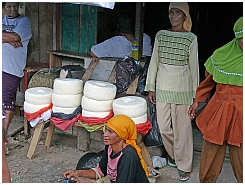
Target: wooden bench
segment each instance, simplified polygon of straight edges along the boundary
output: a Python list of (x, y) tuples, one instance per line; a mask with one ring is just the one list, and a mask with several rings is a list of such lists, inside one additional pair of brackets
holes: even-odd
[[(29, 159), (33, 159), (37, 145), (40, 140), (43, 130), (48, 127), (48, 131), (46, 137), (45, 144), (46, 150), (48, 150), (50, 146), (53, 135), (54, 134), (55, 126), (52, 122), (53, 121), (49, 121), (45, 122), (42, 122), (37, 124), (35, 128), (35, 131), (32, 138), (30, 146), (28, 151), (27, 156)], [(78, 127), (77, 146), (77, 148), (83, 151), (90, 151), (91, 145), (90, 132), (87, 131), (82, 125), (77, 122), (73, 125)], [(153, 168), (151, 157), (147, 148), (144, 144), (142, 140), (142, 135), (141, 133), (137, 133), (137, 143), (141, 149), (143, 158), (145, 161), (148, 167), (152, 167)], [(101, 140), (101, 144), (102, 150), (104, 148), (103, 139), (103, 133), (102, 129), (98, 129), (97, 131), (93, 131), (98, 133), (100, 135), (98, 135)]]
[[(84, 85), (87, 80), (89, 80), (95, 68), (99, 61), (99, 58), (93, 58), (88, 55), (75, 52), (71, 52), (59, 50), (57, 51), (49, 51), (50, 57), (50, 62), (49, 64), (50, 68), (61, 67), (62, 65), (62, 57), (68, 57), (81, 59), (92, 58), (92, 60), (86, 70), (82, 78), (83, 82)], [(42, 134), (43, 130), (48, 127), (48, 133), (47, 133), (45, 145), (47, 149), (49, 148), (52, 137), (55, 127), (55, 125), (50, 121), (46, 121), (48, 122), (43, 122), (39, 123), (35, 126), (34, 131), (28, 152), (27, 156), (30, 160), (34, 157), (35, 151)], [(79, 149), (87, 151), (90, 148), (84, 144), (80, 145), (81, 138), (80, 140), (79, 138), (82, 137), (87, 136), (86, 131), (85, 133), (83, 128), (79, 129), (78, 128), (78, 143)], [(108, 82), (113, 83), (115, 80), (116, 76), (115, 65), (112, 70), (108, 79)], [(25, 116), (24, 121), (24, 132), (26, 136), (29, 136), (28, 123), (28, 122)], [(74, 124), (76, 126), (80, 126), (79, 122)]]
[[(94, 70), (100, 59), (99, 58), (91, 57), (90, 55), (84, 54), (77, 52), (73, 52), (61, 50), (54, 50), (48, 52), (50, 56), (50, 60), (48, 66), (51, 68), (62, 67), (62, 61), (63, 57), (67, 57), (79, 59), (91, 59), (91, 61), (84, 74), (83, 75), (82, 79), (84, 85), (86, 81), (89, 80)], [(24, 133), (26, 138), (28, 138), (30, 134), (30, 131), (27, 119), (25, 117), (24, 119)], [(111, 83), (115, 82), (116, 74), (115, 65), (111, 72), (107, 81)], [(27, 72), (30, 72), (36, 70), (37, 68), (32, 65), (37, 65), (35, 64), (28, 64), (28, 66), (26, 69)], [(21, 103), (20, 101), (18, 104), (23, 106), (24, 101)], [(115, 59), (109, 59), (112, 60), (117, 60)], [(48, 64), (44, 64), (42, 65), (46, 65)]]
[[(84, 74), (82, 78), (83, 82), (84, 85), (87, 80), (89, 80), (94, 70), (100, 59), (95, 57), (93, 57), (93, 58), (88, 55), (75, 52), (71, 52), (60, 50), (57, 50), (53, 51), (49, 51), (50, 57), (50, 62), (49, 64), (50, 68), (61, 67), (62, 65), (62, 58), (64, 57), (68, 57), (80, 59), (84, 59), (88, 58), (92, 59)], [(42, 122), (36, 125), (34, 129), (34, 133), (33, 136), (27, 156), (30, 160), (34, 157), (35, 151), (42, 134), (43, 130), (48, 127), (48, 132), (46, 138), (45, 145), (47, 150), (50, 146), (50, 145), (55, 128), (55, 125), (50, 121), (46, 121), (48, 122)], [(90, 133), (78, 123), (73, 124), (77, 127), (77, 148), (84, 151), (89, 151), (91, 147), (90, 146)], [(138, 135), (137, 141), (141, 147), (143, 156), (148, 166), (152, 167), (152, 163), (149, 152), (148, 151), (146, 147), (142, 141), (142, 136), (143, 135), (139, 134)], [(135, 95), (136, 91), (138, 82), (138, 76), (131, 84), (126, 93), (127, 94)], [(115, 81), (116, 75), (116, 71), (115, 64), (107, 80), (107, 82), (114, 83)], [(26, 117), (25, 119), (26, 123), (27, 123)], [(97, 131), (101, 133), (101, 130)]]

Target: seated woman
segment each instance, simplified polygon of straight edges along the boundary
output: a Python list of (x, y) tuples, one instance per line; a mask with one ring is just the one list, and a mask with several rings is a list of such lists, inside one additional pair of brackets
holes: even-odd
[[(106, 124), (104, 133), (104, 137), (105, 149), (102, 157), (96, 168), (102, 177), (108, 175), (111, 182), (122, 183), (145, 183), (149, 182), (148, 178), (149, 174), (148, 169), (142, 157), (141, 151), (139, 147), (136, 143), (137, 136), (136, 125), (132, 119), (125, 115), (116, 115), (109, 120)], [(70, 178), (76, 182), (91, 182), (86, 178), (92, 179), (96, 179), (96, 174), (94, 170), (91, 169), (87, 170), (69, 170), (63, 173), (63, 178)]]

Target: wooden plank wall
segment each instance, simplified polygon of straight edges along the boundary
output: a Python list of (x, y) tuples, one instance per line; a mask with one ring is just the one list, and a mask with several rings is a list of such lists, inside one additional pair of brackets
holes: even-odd
[[(85, 54), (89, 54), (90, 52), (91, 47), (96, 43), (97, 29), (97, 7), (86, 5), (82, 5), (67, 3), (63, 3), (62, 6), (62, 12), (61, 45), (61, 49), (63, 50), (83, 53)], [(63, 61), (70, 62), (74, 62), (83, 63), (84, 61), (72, 58), (63, 57)]]
[(78, 43), (79, 37), (78, 37), (80, 29), (79, 24), (79, 14), (80, 10), (79, 9), (79, 5), (66, 3), (62, 5), (62, 26), (61, 49), (63, 50), (70, 51), (79, 52)]
[(96, 44), (97, 30), (97, 7), (93, 6), (84, 5), (82, 6), (81, 23), (81, 28), (80, 43), (79, 52), (87, 54), (91, 53), (90, 52), (91, 47), (95, 44)]
[(32, 26), (32, 37), (28, 46), (28, 55), (27, 60), (33, 62), (39, 62), (48, 63), (49, 61), (49, 56), (46, 51), (52, 50), (53, 46), (53, 32), (54, 34), (53, 27), (53, 8), (55, 8), (55, 4), (54, 3), (30, 2), (25, 2), (25, 15), (30, 19)]
[(85, 54), (89, 54), (90, 50), (91, 47), (96, 43), (97, 29), (97, 7), (93, 6), (85, 5), (71, 4), (67, 3), (63, 3), (62, 6), (62, 36), (61, 49), (64, 50), (83, 53)]

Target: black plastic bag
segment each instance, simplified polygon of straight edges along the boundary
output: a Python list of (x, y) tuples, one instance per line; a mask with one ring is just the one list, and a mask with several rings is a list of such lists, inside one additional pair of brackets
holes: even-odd
[(162, 146), (163, 144), (162, 137), (160, 133), (160, 131), (157, 120), (156, 109), (156, 105), (151, 103), (149, 104), (150, 110), (150, 118), (152, 125), (152, 127), (147, 134), (143, 137), (143, 141), (147, 147), (154, 146)]
[(99, 153), (91, 152), (84, 154), (79, 160), (77, 164), (76, 170), (87, 169), (95, 168), (100, 161), (102, 157), (102, 155), (104, 151), (104, 150), (100, 151)]
[(147, 91), (144, 91), (146, 82), (147, 74), (150, 61), (146, 61), (144, 66), (141, 72), (138, 80), (138, 84), (137, 91), (141, 93), (142, 95), (146, 95), (147, 97), (148, 93)]
[(124, 59), (118, 59), (116, 62), (116, 84), (115, 84), (117, 88), (117, 94), (126, 91), (129, 86), (135, 79), (140, 73), (142, 70), (143, 69), (141, 65), (136, 62), (132, 57), (127, 57)]

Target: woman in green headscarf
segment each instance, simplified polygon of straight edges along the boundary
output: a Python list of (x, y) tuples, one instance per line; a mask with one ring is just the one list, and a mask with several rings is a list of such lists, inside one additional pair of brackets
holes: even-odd
[(243, 182), (243, 46), (242, 48), (243, 40), (243, 16), (236, 21), (233, 31), (234, 29), (235, 38), (224, 46), (214, 51), (213, 55), (206, 61), (205, 65), (206, 69), (205, 74), (206, 78), (198, 87), (196, 94), (195, 102), (189, 107), (188, 115), (192, 120), (195, 116), (195, 111), (198, 106), (198, 102), (204, 102), (209, 95), (214, 86), (216, 85), (215, 93), (204, 110), (196, 119), (196, 124), (203, 134), (204, 139), (200, 164), (199, 176), (200, 182), (216, 182), (218, 176), (221, 171), (226, 151), (226, 145), (229, 146), (230, 159), (235, 177), (239, 183)]

